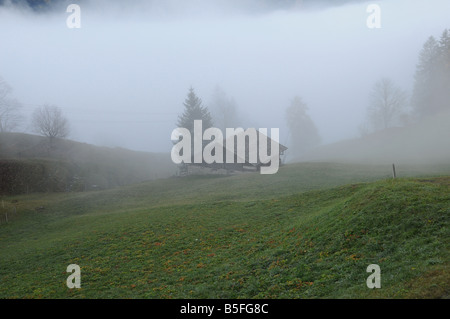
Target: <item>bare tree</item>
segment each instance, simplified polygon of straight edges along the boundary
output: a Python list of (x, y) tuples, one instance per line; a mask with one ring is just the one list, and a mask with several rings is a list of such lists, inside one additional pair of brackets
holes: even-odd
[(396, 124), (398, 124), (401, 117), (404, 113), (407, 105), (407, 93), (395, 85), (393, 81), (387, 78), (383, 78), (376, 82), (370, 95), (368, 110), (368, 121), (375, 130), (385, 129), (391, 127)]
[(0, 77), (0, 132), (8, 132), (13, 130), (18, 127), (23, 118), (20, 112), (21, 104), (15, 99), (9, 97), (13, 89)]
[(69, 132), (69, 125), (67, 119), (64, 117), (60, 108), (56, 106), (52, 105), (43, 105), (35, 110), (32, 116), (32, 126), (35, 132), (42, 135), (47, 136), (50, 140), (51, 145), (54, 138), (64, 138), (68, 136)]

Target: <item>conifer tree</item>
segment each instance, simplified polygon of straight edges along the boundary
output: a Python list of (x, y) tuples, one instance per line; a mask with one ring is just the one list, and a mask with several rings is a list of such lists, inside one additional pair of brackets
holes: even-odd
[(209, 111), (207, 107), (202, 106), (202, 101), (195, 93), (194, 89), (191, 87), (187, 96), (183, 104), (184, 104), (185, 108), (183, 114), (180, 116), (178, 118), (177, 126), (183, 128), (188, 129), (193, 135), (194, 124), (194, 120), (202, 120), (202, 126), (203, 130), (213, 126), (212, 118)]
[(439, 41), (438, 41), (431, 35), (425, 43), (419, 55), (419, 61), (416, 67), (415, 80), (412, 101), (412, 105), (416, 114), (420, 118), (436, 114), (445, 110), (450, 110), (450, 31), (445, 29)]

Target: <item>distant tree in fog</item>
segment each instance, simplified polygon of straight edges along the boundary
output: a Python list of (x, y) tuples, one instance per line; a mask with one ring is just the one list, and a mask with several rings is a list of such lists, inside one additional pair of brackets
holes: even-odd
[(435, 91), (437, 87), (437, 81), (439, 81), (437, 67), (438, 69), (439, 44), (433, 36), (430, 36), (424, 44), (419, 56), (419, 61), (416, 67), (414, 89), (412, 99), (412, 103), (417, 115), (421, 117), (425, 116), (428, 113), (432, 113), (434, 109), (436, 109), (435, 97), (436, 97)]
[(12, 89), (7, 82), (0, 77), (0, 132), (8, 132), (13, 130), (17, 128), (23, 119), (20, 111), (21, 105), (17, 100), (10, 97)]
[(210, 104), (211, 108), (211, 112), (215, 127), (220, 128), (224, 133), (226, 128), (233, 128), (242, 126), (239, 120), (236, 103), (234, 99), (230, 97), (218, 86), (217, 86), (214, 91), (211, 103)]
[(48, 137), (50, 140), (50, 144), (52, 144), (54, 138), (64, 138), (68, 136), (69, 132), (69, 125), (68, 120), (64, 117), (60, 108), (56, 106), (52, 105), (43, 105), (35, 110), (32, 116), (32, 126), (34, 131), (39, 134)]
[(383, 78), (374, 84), (373, 88), (370, 94), (369, 103), (367, 111), (368, 121), (371, 127), (375, 130), (385, 129), (391, 127), (400, 123), (400, 120), (405, 112), (407, 105), (407, 93), (394, 84), (392, 80), (387, 78)]
[(202, 101), (195, 93), (193, 88), (190, 88), (187, 96), (183, 104), (185, 108), (183, 114), (180, 116), (178, 118), (177, 126), (188, 129), (192, 134), (194, 127), (194, 120), (202, 120), (202, 126), (203, 130), (213, 126), (213, 121), (208, 108), (202, 105)]
[(300, 156), (312, 148), (320, 144), (321, 140), (318, 130), (316, 126), (308, 114), (308, 108), (307, 106), (300, 97), (296, 96), (292, 101), (290, 106), (286, 110), (286, 118), (290, 139), (290, 148), (292, 155), (296, 157)]
[(438, 113), (445, 110), (450, 110), (450, 30), (444, 30), (439, 42), (432, 36), (425, 42), (419, 55), (419, 60), (416, 67), (414, 87), (412, 102), (416, 115), (420, 118)]

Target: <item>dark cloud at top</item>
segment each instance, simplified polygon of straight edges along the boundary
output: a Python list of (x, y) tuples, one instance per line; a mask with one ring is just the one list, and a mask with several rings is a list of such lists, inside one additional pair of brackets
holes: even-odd
[[(329, 6), (341, 5), (358, 1), (360, 0), (242, 0), (238, 1), (228, 0), (228, 2), (232, 2), (233, 5), (240, 4), (241, 9), (248, 10), (258, 10), (256, 9), (267, 11), (277, 9), (285, 9), (295, 7), (306, 7)], [(0, 5), (5, 5), (5, 4), (21, 6), (27, 6), (36, 11), (44, 11), (49, 10), (73, 3), (86, 4), (93, 0), (17, 0), (0, 0)], [(161, 3), (161, 0), (149, 0), (148, 3)], [(132, 6), (135, 1), (131, 0), (132, 1), (126, 1), (128, 5)], [(175, 1), (171, 1), (169, 2), (178, 3)], [(181, 2), (190, 2), (185, 0)], [(199, 1), (190, 1), (194, 3)]]

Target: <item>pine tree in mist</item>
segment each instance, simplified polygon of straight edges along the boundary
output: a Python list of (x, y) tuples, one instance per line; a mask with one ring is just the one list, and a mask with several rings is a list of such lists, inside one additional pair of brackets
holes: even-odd
[(444, 31), (441, 37), (439, 44), (439, 57), (441, 76), (441, 83), (439, 90), (439, 94), (442, 96), (441, 101), (441, 108), (446, 110), (450, 110), (450, 29)]
[(195, 93), (193, 88), (191, 87), (187, 96), (183, 104), (184, 104), (185, 108), (183, 114), (180, 116), (178, 118), (177, 126), (183, 128), (188, 129), (193, 135), (194, 124), (194, 120), (202, 120), (202, 126), (203, 130), (204, 130), (213, 126), (212, 118), (209, 111), (207, 107), (202, 106), (202, 101)]
[(450, 110), (450, 30), (445, 30), (442, 35), (439, 42), (431, 35), (425, 43), (419, 55), (419, 61), (416, 67), (414, 89), (412, 99), (412, 104), (416, 115), (420, 118), (430, 115), (434, 115), (446, 110)]
[(318, 130), (316, 126), (308, 114), (308, 108), (307, 106), (300, 97), (296, 96), (292, 101), (290, 106), (286, 110), (286, 119), (291, 141), (290, 144), (290, 148), (294, 157), (298, 157), (306, 153), (307, 151), (320, 144), (321, 140)]

